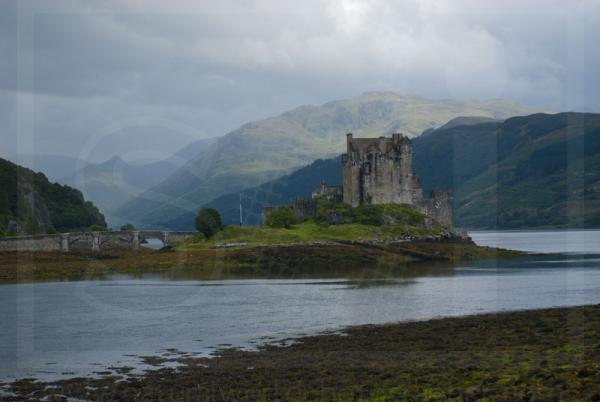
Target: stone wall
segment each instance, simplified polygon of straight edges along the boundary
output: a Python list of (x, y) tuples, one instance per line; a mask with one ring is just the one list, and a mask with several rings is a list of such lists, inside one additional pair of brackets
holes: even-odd
[(322, 182), (320, 186), (314, 189), (313, 190), (311, 196), (312, 200), (322, 199), (326, 199), (337, 203), (343, 201), (343, 188), (340, 186), (329, 186)]
[(343, 170), (343, 201), (354, 207), (363, 204), (399, 203), (415, 205), (422, 201), (422, 190), (419, 180), (412, 170), (412, 144), (410, 139), (400, 134), (393, 134), (391, 138), (382, 137), (376, 138), (353, 138), (352, 134), (347, 134), (347, 153), (342, 156)]
[(453, 228), (453, 199), (451, 191), (441, 190), (432, 190), (428, 198), (421, 201), (418, 206), (422, 212), (430, 216), (443, 225), (449, 228)]
[(293, 198), (290, 203), (290, 208), (292, 209), (299, 221), (302, 221), (313, 218), (316, 214), (317, 210), (317, 203), (316, 199), (310, 198)]
[(138, 250), (142, 241), (149, 238), (157, 238), (161, 240), (165, 246), (173, 246), (177, 242), (195, 236), (195, 232), (144, 231), (112, 231), (110, 232), (90, 232), (68, 233), (51, 235), (9, 237), (0, 239), (0, 251), (50, 251), (73, 252), (100, 252), (106, 250)]
[(61, 234), (56, 235), (47, 235), (27, 236), (0, 238), (0, 251), (61, 251)]

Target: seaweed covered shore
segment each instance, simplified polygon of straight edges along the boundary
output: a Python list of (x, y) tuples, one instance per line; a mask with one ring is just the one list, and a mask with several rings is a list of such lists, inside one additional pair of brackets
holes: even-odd
[(344, 270), (349, 271), (358, 269), (369, 271), (396, 269), (418, 261), (457, 261), (516, 256), (522, 254), (512, 251), (478, 246), (470, 242), (411, 241), (394, 244), (382, 244), (370, 242), (344, 241), (332, 242), (321, 241), (273, 245), (263, 245), (228, 247), (204, 247), (196, 248), (186, 244), (173, 250), (143, 250), (135, 254), (130, 251), (116, 251), (99, 254), (65, 254), (49, 252), (0, 252), (0, 282), (28, 282), (32, 281), (97, 279), (116, 274), (139, 275), (154, 274), (176, 279), (202, 279), (290, 277), (316, 274), (326, 277), (331, 273), (344, 274)]
[(371, 325), (348, 328), (344, 334), (329, 334), (303, 337), (290, 344), (262, 346), (258, 351), (222, 350), (216, 358), (178, 358), (179, 368), (163, 368), (138, 376), (125, 376), (117, 372), (97, 379), (77, 378), (50, 383), (24, 379), (9, 385), (5, 398), (9, 401), (78, 399), (104, 401), (168, 400), (175, 401), (222, 401), (245, 400), (286, 401), (290, 400), (435, 401), (449, 400), (460, 401), (550, 401), (554, 400), (587, 401), (600, 401), (600, 305), (512, 312), (382, 325)]

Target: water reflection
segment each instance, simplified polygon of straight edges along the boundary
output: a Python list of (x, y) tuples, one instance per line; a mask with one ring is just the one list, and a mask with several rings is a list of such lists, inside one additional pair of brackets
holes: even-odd
[[(30, 377), (53, 378), (63, 376), (88, 375), (112, 365), (136, 365), (140, 363), (139, 355), (152, 356), (168, 349), (178, 349), (190, 353), (209, 354), (222, 343), (242, 347), (253, 347), (262, 340), (281, 339), (328, 330), (338, 330), (348, 325), (371, 324), (509, 310), (600, 303), (600, 254), (530, 255), (521, 258), (453, 264), (441, 261), (415, 263), (392, 267), (366, 267), (362, 269), (331, 268), (325, 272), (291, 273), (246, 277), (226, 274), (213, 280), (184, 280), (177, 274), (126, 276), (110, 276), (104, 280), (0, 285), (0, 378)], [(537, 252), (535, 244), (550, 244), (533, 236), (531, 249)]]

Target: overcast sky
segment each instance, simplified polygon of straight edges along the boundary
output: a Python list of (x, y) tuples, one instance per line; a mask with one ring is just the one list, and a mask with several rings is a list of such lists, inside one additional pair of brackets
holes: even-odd
[(420, 0), (326, 1), (270, 0), (208, 1), (17, 1), (0, 1), (0, 154), (29, 153), (67, 155), (98, 162), (117, 153), (131, 161), (163, 157), (195, 139), (225, 134), (243, 123), (276, 114), (305, 103), (318, 104), (372, 90), (391, 90), (435, 98), (471, 99), (502, 98), (554, 110), (582, 110), (600, 112), (600, 1), (432, 1)]

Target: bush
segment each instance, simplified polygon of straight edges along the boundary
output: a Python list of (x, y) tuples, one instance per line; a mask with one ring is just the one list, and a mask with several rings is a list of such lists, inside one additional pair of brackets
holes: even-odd
[(218, 232), (223, 228), (222, 220), (218, 211), (212, 208), (204, 208), (200, 209), (196, 218), (195, 225), (196, 229), (201, 233), (207, 238), (211, 237)]
[(128, 223), (123, 225), (120, 228), (121, 231), (134, 231), (136, 230), (133, 224)]
[(403, 225), (418, 226), (424, 224), (425, 220), (425, 215), (408, 205), (402, 204), (364, 204), (353, 208), (349, 205), (345, 203), (335, 203), (331, 201), (322, 199), (318, 201), (317, 208), (317, 212), (314, 220), (317, 224), (326, 225), (331, 222), (333, 215), (338, 215), (340, 223), (355, 223), (374, 226), (389, 225)]
[(364, 204), (357, 207), (353, 209), (353, 220), (357, 223), (368, 225), (379, 226), (383, 225), (383, 209), (380, 205), (376, 205)]
[(101, 232), (108, 231), (108, 228), (95, 224), (91, 225), (87, 228), (87, 231), (92, 232)]
[(275, 207), (267, 216), (266, 219), (266, 225), (273, 228), (289, 228), (298, 221), (296, 216), (291, 208), (286, 206)]

